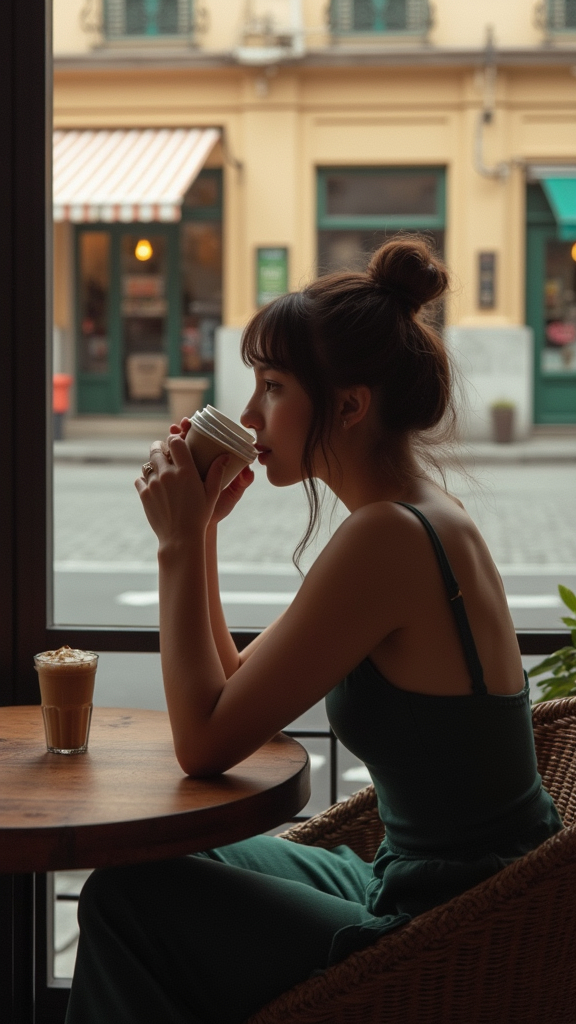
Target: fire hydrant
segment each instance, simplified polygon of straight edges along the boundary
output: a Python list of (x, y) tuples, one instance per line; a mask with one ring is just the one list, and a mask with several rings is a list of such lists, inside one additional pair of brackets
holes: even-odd
[(64, 373), (55, 373), (53, 376), (53, 436), (54, 440), (61, 440), (63, 437), (63, 430), (64, 418), (70, 407), (70, 390), (73, 380), (71, 375)]

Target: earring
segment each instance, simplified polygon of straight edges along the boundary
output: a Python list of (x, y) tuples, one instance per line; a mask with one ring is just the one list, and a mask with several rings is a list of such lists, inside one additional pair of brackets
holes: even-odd
[(343, 429), (346, 429), (347, 427), (347, 419), (343, 419), (342, 421), (342, 425)]

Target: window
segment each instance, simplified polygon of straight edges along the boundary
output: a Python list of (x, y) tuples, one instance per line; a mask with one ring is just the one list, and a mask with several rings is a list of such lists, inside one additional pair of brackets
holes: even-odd
[(114, 39), (159, 37), (188, 35), (191, 31), (192, 21), (191, 0), (105, 0), (104, 9), (104, 29), (106, 38), (110, 40)]
[(445, 188), (443, 168), (328, 168), (318, 171), (318, 271), (324, 272), (364, 266), (368, 255), (391, 234), (398, 230), (415, 230), (425, 232), (440, 253), (444, 250)]
[(427, 0), (331, 0), (329, 13), (331, 31), (336, 35), (347, 35), (355, 33), (386, 34), (401, 34), (422, 35), (426, 33), (430, 25), (430, 10)]
[[(51, 335), (50, 303), (45, 254), (49, 251), (49, 190), (45, 164), (47, 54), (48, 20), (45, 4), (24, 5), (18, 0), (6, 0), (3, 9), (3, 31), (0, 35), (0, 66), (3, 70), (0, 121), (4, 158), (0, 163), (0, 231), (8, 255), (0, 282), (0, 320), (4, 329), (4, 342), (0, 347), (0, 425), (3, 442), (2, 497), (0, 504), (0, 563), (3, 572), (0, 593), (0, 701), (4, 704), (37, 703), (38, 695), (32, 653), (67, 642), (107, 652), (134, 652), (148, 658), (158, 651), (158, 630), (138, 624), (121, 629), (95, 625), (62, 628), (54, 625), (50, 542), (51, 474), (48, 470), (47, 447), (51, 439), (47, 381), (50, 375), (45, 343)], [(45, 898), (44, 879), (0, 877), (0, 962), (10, 963), (13, 926), (37, 935), (37, 973), (32, 962), (17, 963), (12, 980), (5, 971), (0, 982), (1, 1020), (57, 1024), (63, 1020), (66, 989), (47, 987), (46, 931), (40, 919)], [(537, 632), (537, 622), (519, 634), (523, 654), (546, 654), (566, 643), (566, 632)], [(103, 366), (108, 308), (100, 299), (88, 309), (88, 291), (86, 313), (92, 316), (94, 330), (86, 334), (99, 342), (86, 354)], [(83, 254), (86, 275), (105, 287), (102, 266), (104, 240), (91, 239)], [(336, 212), (326, 211), (325, 230), (355, 230), (349, 220), (336, 228)], [(347, 781), (356, 788), (364, 780), (354, 766), (345, 769)], [(250, 630), (234, 629), (238, 645), (250, 639)], [(138, 673), (130, 672), (134, 686), (139, 683)], [(327, 755), (318, 748), (317, 759)], [(35, 908), (40, 917), (35, 928)]]
[(552, 33), (563, 32), (576, 32), (576, 0), (546, 0), (545, 14), (547, 30)]

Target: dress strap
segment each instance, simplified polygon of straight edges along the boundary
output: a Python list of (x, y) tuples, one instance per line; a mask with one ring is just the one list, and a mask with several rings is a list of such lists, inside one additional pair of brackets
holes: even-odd
[(424, 525), (432, 542), (446, 588), (462, 645), (463, 651), (472, 682), (472, 691), (476, 694), (484, 694), (488, 693), (484, 680), (482, 666), (480, 662), (464, 604), (463, 597), (442, 544), (432, 525), (420, 510), (414, 506), (404, 502), (395, 502), (414, 513)]

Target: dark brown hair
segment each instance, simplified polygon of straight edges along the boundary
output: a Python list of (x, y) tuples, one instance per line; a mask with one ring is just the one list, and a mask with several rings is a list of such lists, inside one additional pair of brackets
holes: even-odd
[(391, 239), (374, 253), (365, 272), (340, 272), (321, 277), (301, 291), (281, 296), (257, 312), (247, 326), (242, 339), (242, 359), (248, 366), (257, 361), (294, 374), (312, 401), (312, 422), (302, 455), (302, 473), (310, 508), (309, 525), (295, 552), (295, 564), (318, 527), (320, 502), (318, 488), (313, 476), (314, 455), (318, 448), (326, 455), (334, 413), (335, 389), (364, 384), (370, 388), (379, 411), (382, 433), (375, 452), (398, 479), (402, 479), (402, 457), (408, 437), (419, 451), (425, 451), (425, 435), (444, 421), (454, 424), (450, 363), (442, 338), (419, 310), (443, 295), (449, 283), (446, 268), (421, 236), (407, 235)]

